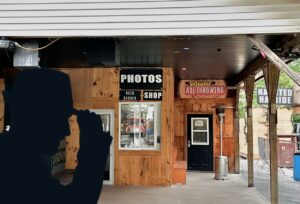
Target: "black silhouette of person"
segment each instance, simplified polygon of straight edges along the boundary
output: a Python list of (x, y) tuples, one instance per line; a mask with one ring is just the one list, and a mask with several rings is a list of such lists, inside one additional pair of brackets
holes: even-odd
[[(46, 69), (34, 69), (21, 72), (17, 74), (11, 93), (3, 92), (5, 101), (9, 105), (10, 115), (10, 130), (0, 135), (0, 204), (93, 204), (97, 203), (99, 197), (102, 189), (103, 179), (105, 166), (111, 141), (111, 136), (107, 133), (103, 132), (101, 118), (97, 115), (88, 111), (78, 111), (73, 109), (72, 96), (69, 77), (65, 74), (54, 70)], [(80, 148), (77, 156), (78, 160), (78, 165), (74, 173), (74, 177), (71, 184), (64, 186), (60, 184), (58, 180), (52, 178), (51, 169), (45, 160), (57, 151), (60, 141), (66, 136), (70, 135), (68, 119), (72, 114), (76, 114), (80, 130)]]

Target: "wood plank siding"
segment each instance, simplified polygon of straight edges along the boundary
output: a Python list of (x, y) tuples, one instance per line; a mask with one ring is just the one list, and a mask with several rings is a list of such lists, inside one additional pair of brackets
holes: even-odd
[[(175, 121), (174, 142), (174, 146), (177, 150), (177, 156), (176, 160), (180, 160), (187, 161), (187, 130), (186, 126), (187, 122), (187, 114), (213, 114), (213, 128), (214, 158), (220, 154), (220, 132), (218, 120), (214, 108), (210, 108), (219, 104), (223, 104), (229, 106), (235, 106), (235, 98), (231, 98), (217, 99), (216, 98), (210, 99), (175, 99)], [(232, 109), (226, 109), (225, 114), (225, 120), (223, 140), (223, 155), (228, 156), (229, 169), (230, 173), (234, 171), (234, 144), (235, 140), (234, 135), (234, 126), (233, 122), (234, 118), (234, 113)]]
[[(172, 68), (163, 68), (163, 99), (161, 105), (161, 127), (162, 131), (161, 150), (159, 151), (143, 150), (139, 151), (135, 150), (119, 150), (119, 74), (120, 68), (90, 69), (81, 68), (79, 69), (58, 69), (70, 76), (74, 103), (74, 107), (78, 109), (114, 109), (115, 116), (114, 117), (114, 175), (115, 185), (132, 185), (155, 186), (169, 186), (172, 182), (172, 148), (174, 133), (174, 78)], [(77, 153), (79, 149), (79, 128), (76, 120), (76, 116), (71, 116), (70, 121), (71, 137), (67, 137), (66, 166), (67, 169), (74, 169), (77, 164)]]
[(296, 0), (194, 0), (110, 0), (90, 0), (88, 1), (78, 0), (4, 0), (0, 2), (0, 36), (55, 36), (59, 37), (68, 36), (156, 36), (179, 35), (213, 35), (238, 34), (281, 33), (298, 33), (300, 30), (300, 2)]

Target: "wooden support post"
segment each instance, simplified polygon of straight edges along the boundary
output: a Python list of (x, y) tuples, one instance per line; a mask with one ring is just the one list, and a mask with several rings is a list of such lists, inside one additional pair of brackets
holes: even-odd
[(234, 113), (234, 127), (235, 145), (235, 173), (239, 174), (240, 172), (240, 156), (239, 139), (239, 99), (240, 87), (238, 84), (236, 91), (236, 97)]
[(253, 156), (253, 126), (252, 109), (253, 93), (254, 89), (255, 75), (250, 74), (245, 80), (244, 80), (247, 105), (247, 147), (248, 175), (248, 187), (254, 187), (254, 175)]
[(5, 108), (4, 110), (5, 105), (4, 98), (2, 92), (3, 90), (4, 92), (5, 88), (4, 78), (0, 78), (0, 93), (1, 91), (0, 98), (0, 132), (1, 134), (4, 130), (4, 118)]
[(4, 130), (4, 115), (5, 111), (4, 106), (5, 108), (5, 103), (4, 98), (2, 92), (3, 91), (5, 90), (5, 84), (3, 76), (2, 58), (2, 53), (0, 51), (0, 78), (1, 76), (0, 81), (0, 93), (1, 91), (0, 96), (0, 132), (1, 134)]
[(267, 68), (263, 69), (266, 85), (268, 93), (269, 102), (268, 106), (269, 114), (269, 126), (270, 160), (270, 179), (271, 199), (271, 203), (274, 204), (278, 204), (278, 167), (277, 144), (277, 120), (276, 97), (279, 78), (280, 70), (275, 67), (276, 66), (270, 63)]

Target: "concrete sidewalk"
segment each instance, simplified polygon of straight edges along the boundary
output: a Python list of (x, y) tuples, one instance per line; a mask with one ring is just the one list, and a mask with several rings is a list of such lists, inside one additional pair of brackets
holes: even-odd
[[(300, 182), (295, 181), (293, 178), (293, 169), (281, 168), (278, 172), (278, 184), (279, 204), (300, 204)], [(267, 165), (262, 165), (262, 162), (254, 161), (254, 185), (257, 190), (262, 193), (263, 196), (270, 200), (270, 167)], [(241, 158), (240, 161), (241, 170), (241, 174), (245, 183), (247, 180), (247, 160)]]
[(120, 187), (104, 185), (102, 192), (101, 197), (98, 203), (105, 204), (183, 204), (231, 204), (235, 203), (240, 204), (264, 204), (269, 203), (266, 198), (261, 195), (255, 188), (248, 188), (246, 184), (240, 175), (230, 174), (229, 176), (229, 180), (221, 181), (214, 180), (214, 174), (212, 173), (188, 172), (187, 185), (177, 185), (170, 187)]

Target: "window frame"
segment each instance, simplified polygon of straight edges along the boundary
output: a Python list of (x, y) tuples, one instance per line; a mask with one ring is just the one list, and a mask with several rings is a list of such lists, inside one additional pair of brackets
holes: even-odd
[[(122, 105), (139, 105), (139, 113), (141, 113), (141, 105), (154, 105), (154, 147), (152, 148), (146, 148), (141, 146), (141, 144), (139, 148), (133, 148), (121, 147), (121, 128), (119, 128), (118, 135), (118, 146), (119, 150), (124, 151), (161, 151), (161, 144), (159, 149), (157, 149), (157, 138), (158, 136), (157, 131), (158, 127), (156, 126), (160, 125), (161, 127), (161, 120), (160, 118), (160, 122), (158, 125), (158, 106), (160, 106), (160, 112), (161, 110), (161, 102), (119, 102), (119, 117), (118, 124), (119, 122), (119, 127), (121, 127), (121, 109)], [(141, 124), (141, 117), (139, 117), (139, 127)], [(139, 132), (139, 139), (141, 139), (141, 132)], [(160, 131), (160, 137), (162, 137), (161, 133)], [(160, 116), (161, 114), (161, 113), (159, 114)], [(161, 128), (160, 129), (161, 132)]]
[[(209, 135), (209, 128), (210, 130), (209, 123), (209, 118), (207, 117), (194, 117), (196, 118), (191, 118), (191, 144), (194, 145), (208, 145), (210, 144)], [(194, 130), (194, 123), (193, 121), (198, 119), (202, 119), (206, 120), (207, 128), (206, 130)], [(207, 133), (207, 142), (194, 142), (194, 132), (203, 132)]]

